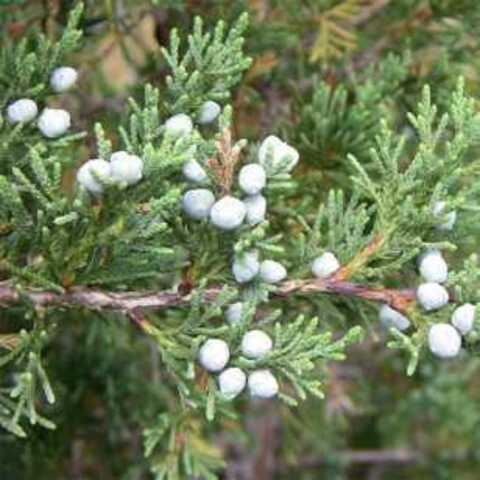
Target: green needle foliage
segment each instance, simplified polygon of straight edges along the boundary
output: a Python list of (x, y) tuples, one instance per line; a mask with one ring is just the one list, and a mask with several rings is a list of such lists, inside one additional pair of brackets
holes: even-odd
[[(235, 478), (234, 462), (251, 448), (251, 433), (279, 463), (264, 478), (292, 478), (291, 468), (299, 479), (315, 478), (302, 470), (302, 458), (326, 458), (325, 478), (352, 478), (350, 450), (409, 446), (413, 453), (408, 478), (476, 478), (457, 459), (472, 457), (473, 472), (478, 471), (478, 361), (480, 326), (477, 313), (468, 331), (457, 333), (451, 319), (459, 305), (480, 303), (479, 230), (480, 115), (475, 97), (480, 63), (467, 54), (480, 51), (475, 29), (480, 10), (476, 1), (390, 2), (347, 1), (201, 2), (175, 2), (58, 2), (58, 10), (17, 1), (0, 2), (0, 80), (0, 478), (153, 478), (163, 480)], [(266, 216), (228, 228), (221, 222), (234, 219), (234, 207), (223, 207), (218, 221), (211, 205), (199, 220), (188, 209), (203, 207), (201, 198), (188, 205), (188, 193), (206, 188), (217, 202), (230, 198), (251, 201), (240, 174), (244, 165), (264, 166)], [(26, 97), (35, 102), (39, 110), (62, 107), (73, 114), (71, 131), (54, 139), (43, 135), (37, 120), (13, 123), (8, 107)], [(443, 283), (448, 299), (441, 308), (428, 309), (416, 288), (429, 280), (418, 264), (421, 253), (438, 248), (448, 264), (448, 277)], [(437, 324), (448, 324), (459, 342), (454, 361), (439, 359), (430, 335)], [(80, 70), (77, 86), (61, 95), (50, 82), (54, 70), (69, 64)], [(282, 424), (279, 445), (258, 433), (256, 416)], [(378, 327), (379, 306), (386, 304), (409, 323), (405, 329), (394, 321)], [(241, 281), (235, 267), (254, 257), (262, 264), (247, 281)], [(221, 379), (232, 368), (244, 378), (237, 392), (230, 393)], [(123, 73), (106, 60), (111, 52), (135, 82), (109, 88)], [(316, 262), (327, 255), (339, 264), (323, 276), (315, 270)], [(245, 340), (253, 329), (265, 336), (249, 348), (263, 351), (251, 354)], [(199, 113), (211, 102), (220, 112), (205, 122)], [(221, 346), (208, 356), (204, 349), (212, 340), (228, 349), (224, 363)], [(82, 467), (74, 472), (68, 459), (79, 449)], [(191, 179), (186, 168), (193, 160), (201, 178)], [(115, 174), (115, 160), (128, 154), (128, 162)], [(425, 425), (417, 426), (419, 413), (427, 413)], [(91, 158), (110, 173), (93, 169)], [(134, 172), (135, 156), (142, 168)]]
[(248, 14), (243, 14), (226, 34), (224, 21), (219, 21), (213, 31), (204, 33), (202, 21), (198, 16), (195, 20), (192, 34), (188, 36), (188, 50), (181, 56), (180, 51), (181, 45), (178, 32), (173, 30), (170, 37), (170, 49), (162, 51), (171, 73), (166, 79), (168, 101), (166, 105), (167, 110), (172, 113), (190, 113), (194, 111), (204, 102), (208, 100), (225, 102), (230, 96), (230, 90), (240, 81), (242, 73), (250, 66), (252, 60), (243, 54), (243, 35), (248, 23)]

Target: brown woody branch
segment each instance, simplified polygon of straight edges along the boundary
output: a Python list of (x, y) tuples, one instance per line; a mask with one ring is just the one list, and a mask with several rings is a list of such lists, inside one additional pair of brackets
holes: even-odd
[[(169, 291), (147, 292), (113, 292), (83, 287), (75, 287), (63, 293), (32, 289), (33, 288), (19, 290), (5, 282), (0, 284), (0, 307), (19, 303), (24, 299), (29, 301), (36, 307), (54, 306), (72, 308), (78, 307), (94, 310), (109, 310), (125, 312), (130, 314), (142, 310), (157, 310), (185, 305), (191, 301), (191, 294)], [(274, 297), (286, 297), (292, 295), (331, 294), (360, 298), (377, 302), (387, 303), (397, 310), (405, 312), (408, 307), (415, 298), (415, 289), (395, 289), (377, 288), (332, 278), (328, 279), (291, 280), (281, 283), (273, 293)], [(208, 303), (214, 301), (222, 290), (222, 286), (213, 286), (203, 291), (203, 300)]]
[[(414, 450), (399, 448), (397, 449), (373, 450), (348, 450), (337, 452), (335, 456), (342, 462), (348, 465), (355, 464), (366, 464), (370, 465), (383, 464), (394, 464), (399, 465), (420, 463), (423, 459), (422, 454)], [(329, 463), (333, 459), (326, 457), (306, 457), (301, 459), (294, 464), (286, 464), (277, 466), (276, 472), (283, 474), (297, 470), (304, 469), (316, 469)]]

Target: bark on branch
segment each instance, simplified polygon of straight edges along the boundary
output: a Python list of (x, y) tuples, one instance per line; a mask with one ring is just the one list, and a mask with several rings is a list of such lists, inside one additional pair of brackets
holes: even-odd
[[(420, 452), (408, 449), (398, 448), (400, 449), (370, 450), (349, 450), (338, 452), (337, 457), (340, 461), (348, 465), (353, 464), (368, 464), (372, 465), (395, 464), (399, 465), (406, 464), (413, 464), (422, 462), (423, 458)], [(278, 465), (275, 472), (285, 474), (296, 470), (309, 469), (317, 469), (331, 462), (331, 458), (320, 457), (306, 457), (300, 459), (297, 463), (288, 465)]]
[[(114, 292), (84, 287), (75, 287), (63, 293), (32, 289), (25, 289), (19, 290), (11, 286), (8, 282), (0, 283), (0, 307), (20, 303), (24, 298), (37, 307), (54, 306), (72, 308), (78, 307), (94, 310), (112, 310), (126, 312), (131, 312), (141, 310), (157, 310), (185, 305), (191, 301), (191, 294), (184, 294), (172, 291), (142, 292)], [(274, 297), (284, 297), (292, 295), (331, 294), (362, 298), (368, 300), (385, 303), (400, 311), (404, 312), (415, 298), (415, 289), (393, 289), (377, 288), (336, 279), (332, 277), (331, 279), (320, 279), (292, 280), (281, 283), (273, 293)], [(203, 291), (203, 301), (210, 302), (215, 300), (221, 291), (221, 286), (213, 286)]]

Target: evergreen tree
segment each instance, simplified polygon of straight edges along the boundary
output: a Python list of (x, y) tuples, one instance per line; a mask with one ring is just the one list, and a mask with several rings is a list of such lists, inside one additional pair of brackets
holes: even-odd
[(205, 479), (338, 478), (477, 478), (478, 372), (480, 273), (477, 255), (479, 222), (480, 116), (478, 102), (480, 4), (476, 1), (290, 0), (191, 2), (182, 1), (37, 2), (0, 0), (0, 461), (0, 478)]

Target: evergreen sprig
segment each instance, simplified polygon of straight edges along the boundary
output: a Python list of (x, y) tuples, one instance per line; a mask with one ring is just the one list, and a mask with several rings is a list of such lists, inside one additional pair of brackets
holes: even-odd
[[(81, 348), (62, 336), (66, 317), (80, 320), (87, 350), (105, 338), (89, 368), (100, 376), (107, 371), (106, 397), (115, 404), (122, 394), (149, 407), (135, 413), (135, 422), (143, 427), (143, 449), (156, 479), (178, 480), (187, 476), (214, 479), (225, 464), (220, 449), (212, 445), (211, 434), (226, 420), (239, 419), (247, 397), (224, 394), (218, 374), (228, 367), (239, 368), (244, 376), (240, 391), (259, 397), (250, 381), (254, 373), (267, 374), (272, 383), (265, 397), (278, 396), (287, 406), (299, 408), (300, 400), (328, 397), (321, 379), (330, 363), (344, 360), (378, 314), (376, 304), (382, 304), (409, 322), (407, 328), (388, 324), (386, 345), (408, 354), (407, 374), (423, 374), (432, 326), (449, 323), (458, 305), (479, 302), (480, 270), (476, 254), (450, 269), (444, 308), (428, 311), (418, 297), (418, 269), (414, 260), (422, 250), (437, 248), (452, 256), (469, 249), (478, 229), (478, 218), (480, 115), (461, 78), (452, 94), (435, 103), (427, 86), (415, 111), (404, 116), (399, 98), (407, 95), (412, 57), (389, 56), (375, 67), (343, 80), (349, 68), (336, 71), (338, 84), (313, 76), (298, 97), (294, 121), (280, 126), (302, 155), (296, 171), (296, 150), (272, 136), (269, 148), (237, 138), (236, 111), (227, 103), (252, 60), (244, 53), (245, 13), (229, 30), (222, 20), (208, 33), (198, 17), (184, 49), (176, 29), (163, 53), (169, 72), (164, 85), (145, 84), (143, 98), (130, 98), (118, 124), (95, 123), (89, 126), (97, 140), (89, 143), (89, 155), (111, 168), (115, 153), (138, 157), (141, 173), (133, 183), (93, 171), (90, 178), (68, 187), (66, 179), (78, 165), (82, 152), (72, 146), (83, 134), (46, 140), (30, 125), (11, 125), (2, 114), (11, 101), (27, 95), (43, 107), (48, 99), (50, 75), (79, 44), (82, 6), (77, 4), (57, 42), (40, 35), (15, 43), (8, 40), (0, 56), (0, 301), (6, 315), (6, 333), (0, 333), (0, 426), (22, 438), (32, 426), (56, 427), (44, 414), (58, 397), (46, 366), (56, 369), (54, 352)], [(260, 189), (268, 206), (268, 217), (229, 228), (214, 220), (211, 209), (202, 219), (188, 217), (184, 194), (195, 189), (209, 190), (215, 204), (229, 196), (245, 207), (246, 189), (238, 179), (244, 166), (262, 167), (267, 185)], [(349, 0), (335, 5), (323, 19), (311, 60), (340, 61), (357, 41), (344, 26), (353, 26), (361, 3)], [(212, 339), (227, 349), (227, 358), (220, 369), (202, 361), (202, 348)], [(258, 270), (247, 282), (238, 279), (233, 266), (258, 253)], [(459, 342), (474, 356), (478, 350), (480, 328), (477, 320)], [(221, 113), (206, 125), (197, 120), (200, 106), (214, 100)], [(157, 377), (132, 382), (132, 365), (138, 361), (139, 369), (152, 361)], [(250, 352), (243, 343), (251, 330), (260, 330), (263, 353)], [(193, 159), (204, 174), (195, 186), (182, 169)], [(318, 273), (313, 265), (326, 254), (335, 267), (327, 274)], [(453, 213), (459, 217), (455, 231), (442, 228)], [(169, 128), (169, 120), (184, 121), (180, 133)], [(408, 410), (418, 399), (406, 398), (398, 408)], [(430, 386), (435, 397), (449, 379)], [(241, 305), (236, 318), (227, 318), (231, 306)], [(324, 39), (325, 28), (334, 33), (334, 40)], [(129, 372), (129, 385), (122, 385), (124, 370)], [(128, 360), (116, 356), (117, 347)]]
[(204, 33), (202, 20), (198, 16), (195, 20), (192, 34), (188, 38), (188, 49), (185, 53), (180, 52), (180, 39), (177, 31), (173, 29), (171, 33), (169, 50), (163, 48), (163, 54), (169, 66), (171, 73), (166, 80), (168, 99), (165, 106), (168, 112), (173, 113), (183, 112), (188, 113), (194, 113), (202, 103), (209, 100), (223, 102), (229, 99), (231, 89), (240, 81), (242, 72), (250, 66), (252, 60), (243, 53), (243, 34), (248, 24), (248, 14), (243, 14), (226, 34), (224, 21), (219, 21), (213, 31)]
[(26, 38), (17, 43), (11, 41), (5, 31), (2, 35), (3, 40), (0, 55), (0, 108), (4, 108), (12, 99), (21, 98), (43, 99), (47, 92), (49, 78), (52, 70), (62, 62), (66, 55), (78, 48), (82, 33), (78, 26), (83, 10), (83, 3), (78, 3), (70, 13), (68, 21), (59, 40), (53, 41), (42, 34), (38, 33), (30, 38)]

